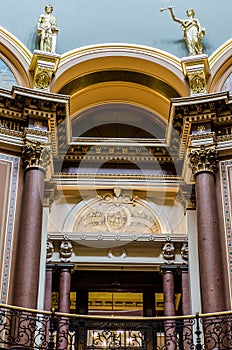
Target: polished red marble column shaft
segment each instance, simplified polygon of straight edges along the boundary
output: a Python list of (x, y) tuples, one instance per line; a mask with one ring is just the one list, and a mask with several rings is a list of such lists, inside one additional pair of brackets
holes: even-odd
[(189, 281), (189, 277), (188, 268), (187, 266), (185, 267), (181, 267), (181, 271), (182, 287), (182, 311), (183, 315), (190, 315), (192, 311), (191, 310), (191, 299)]
[(16, 266), (14, 284), (14, 305), (29, 308), (36, 308), (37, 306), (38, 287), (39, 279), (40, 256), (41, 244), (42, 216), (43, 212), (44, 180), (44, 173), (42, 169), (38, 168), (30, 168), (25, 171), (24, 185), (20, 217), (20, 223), (17, 247)]
[(65, 265), (63, 266), (59, 266), (60, 268), (60, 273), (59, 292), (59, 312), (65, 313), (69, 313), (70, 311), (70, 299), (71, 279), (71, 266), (69, 265)]
[[(164, 304), (164, 316), (175, 316), (175, 301), (174, 280), (174, 271), (177, 269), (174, 267), (170, 267), (166, 266), (162, 268), (163, 276), (163, 282)], [(170, 319), (164, 322), (164, 326), (165, 342), (167, 350), (172, 350), (176, 349), (177, 340), (176, 337), (176, 325), (175, 321)]]
[(51, 309), (51, 300), (52, 286), (53, 274), (53, 270), (54, 266), (49, 264), (47, 264), (46, 269), (45, 290), (44, 301), (44, 310), (50, 311)]
[(174, 275), (173, 271), (166, 269), (164, 270), (163, 271), (163, 283), (164, 303), (164, 316), (174, 316), (175, 314), (175, 305), (174, 300), (175, 296), (174, 291)]
[(202, 306), (202, 312), (209, 313), (226, 310), (226, 304), (224, 294), (224, 279), (223, 277), (224, 273), (223, 268), (221, 243), (219, 231), (217, 205), (215, 186), (215, 180), (213, 172), (207, 171), (195, 173), (196, 191), (197, 223), (198, 229), (198, 238), (199, 260), (201, 290)]

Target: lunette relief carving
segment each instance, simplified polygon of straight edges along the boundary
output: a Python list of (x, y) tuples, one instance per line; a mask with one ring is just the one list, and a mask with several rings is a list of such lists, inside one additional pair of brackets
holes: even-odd
[(115, 189), (114, 193), (109, 192), (98, 195), (97, 201), (85, 206), (78, 216), (74, 224), (73, 229), (76, 232), (93, 232), (98, 235), (104, 233), (111, 232), (115, 232), (115, 234), (122, 233), (140, 234), (147, 233), (161, 233), (161, 228), (157, 219), (153, 213), (144, 205), (143, 205), (138, 201), (136, 196), (132, 196), (128, 194), (121, 194), (121, 189)]

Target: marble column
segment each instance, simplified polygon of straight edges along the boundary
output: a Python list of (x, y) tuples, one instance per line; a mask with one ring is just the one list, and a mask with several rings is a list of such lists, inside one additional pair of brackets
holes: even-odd
[(64, 313), (70, 313), (70, 301), (71, 281), (71, 271), (73, 267), (73, 264), (69, 264), (65, 263), (67, 264), (59, 264), (60, 275), (59, 288), (59, 312)]
[[(70, 301), (71, 279), (71, 271), (73, 267), (73, 265), (71, 264), (65, 263), (63, 264), (59, 264), (60, 277), (59, 286), (59, 312), (64, 313), (70, 313)], [(62, 315), (59, 319), (58, 325), (57, 338), (57, 349), (67, 349), (69, 346), (69, 339), (68, 335), (69, 327), (69, 319), (66, 317)]]
[(183, 315), (189, 315), (192, 313), (191, 306), (191, 299), (190, 290), (189, 279), (188, 266), (181, 266), (180, 269), (181, 273), (182, 287), (182, 311)]
[(44, 146), (37, 142), (32, 142), (26, 139), (22, 154), (22, 158), (24, 167), (24, 182), (20, 216), (20, 222), (18, 236), (16, 255), (14, 287), (14, 295), (13, 300), (14, 304), (21, 307), (37, 309), (37, 301), (39, 280), (40, 254), (43, 207), (44, 185), (44, 178), (46, 167), (50, 162), (50, 151), (48, 147)]
[(163, 266), (162, 265), (161, 270), (163, 274), (163, 283), (164, 303), (164, 316), (175, 316), (175, 300), (174, 281), (174, 272), (176, 271), (176, 267), (170, 266)]
[[(163, 274), (163, 282), (164, 304), (164, 316), (175, 316), (175, 297), (174, 278), (174, 274), (176, 271), (176, 266), (170, 266), (172, 265), (168, 266), (163, 266), (162, 265), (161, 270)], [(166, 349), (168, 350), (172, 350), (176, 349), (177, 344), (176, 331), (176, 324), (175, 320), (170, 319), (165, 321), (164, 322), (164, 329)]]
[(195, 177), (196, 200), (198, 236), (199, 268), (201, 289), (202, 311), (204, 313), (211, 313), (226, 310), (226, 301), (224, 281), (223, 255), (221, 238), (219, 232), (217, 203), (215, 183), (215, 173), (217, 170), (217, 152), (215, 144), (203, 145), (199, 147), (190, 147), (190, 161), (192, 165), (192, 170)]
[(54, 264), (47, 264), (46, 267), (45, 287), (44, 302), (44, 310), (49, 311), (51, 310), (52, 302), (51, 296), (52, 292), (53, 272), (54, 268)]

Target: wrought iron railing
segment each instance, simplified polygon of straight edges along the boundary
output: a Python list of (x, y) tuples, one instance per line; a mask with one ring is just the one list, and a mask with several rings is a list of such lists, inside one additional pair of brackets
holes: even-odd
[(232, 312), (224, 312), (220, 313), (178, 317), (135, 318), (105, 317), (64, 314), (53, 312), (46, 312), (35, 310), (29, 310), (0, 304), (0, 349), (22, 349), (75, 350), (176, 350), (201, 350), (232, 349)]

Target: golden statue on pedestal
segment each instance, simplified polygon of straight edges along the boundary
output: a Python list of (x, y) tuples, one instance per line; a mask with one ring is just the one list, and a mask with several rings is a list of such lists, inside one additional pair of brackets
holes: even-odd
[(198, 19), (194, 18), (195, 14), (195, 13), (194, 9), (187, 9), (186, 11), (187, 19), (180, 19), (176, 18), (174, 14), (173, 9), (174, 6), (169, 6), (169, 7), (162, 9), (160, 9), (161, 12), (165, 10), (169, 10), (174, 21), (175, 21), (181, 24), (181, 30), (183, 30), (184, 34), (184, 38), (190, 55), (197, 55), (202, 54), (202, 48), (201, 41), (205, 34), (205, 28), (201, 27), (200, 23)]
[(39, 36), (40, 39), (39, 44), (39, 49), (42, 51), (55, 53), (56, 42), (56, 38), (58, 33), (58, 29), (56, 23), (56, 19), (52, 14), (53, 10), (53, 6), (51, 5), (46, 5), (45, 8), (45, 14), (41, 14), (38, 21), (37, 28), (37, 32)]

